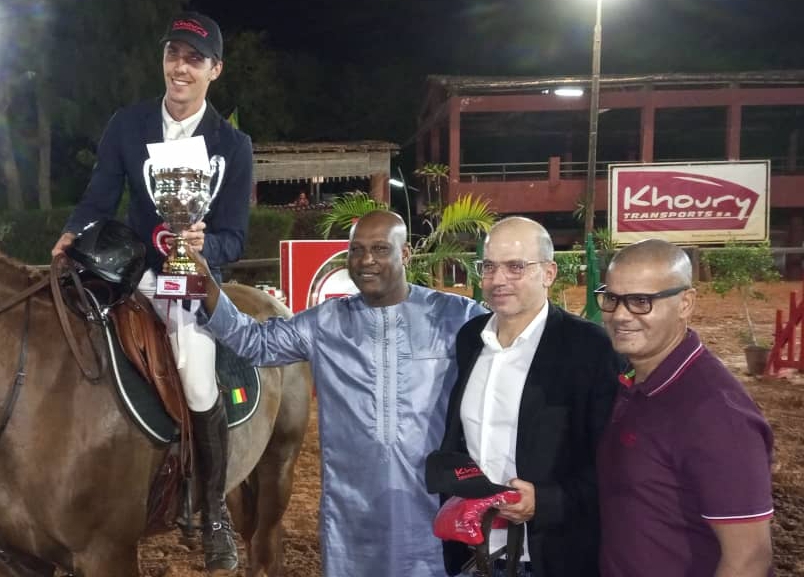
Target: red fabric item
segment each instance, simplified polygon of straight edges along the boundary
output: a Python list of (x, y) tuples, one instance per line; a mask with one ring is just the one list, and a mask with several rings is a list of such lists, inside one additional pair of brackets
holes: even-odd
[(166, 239), (177, 236), (173, 233), (172, 233), (165, 223), (160, 223), (152, 232), (152, 244), (163, 256), (167, 256), (170, 252), (170, 247)]
[[(503, 504), (518, 503), (521, 498), (520, 492), (512, 489), (489, 497), (474, 499), (466, 499), (458, 497), (450, 497), (440, 509), (434, 521), (433, 529), (435, 536), (443, 540), (457, 541), (476, 546), (483, 542), (482, 529), (481, 525), (484, 514), (491, 508)], [(493, 522), (492, 528), (504, 528), (508, 525), (505, 519), (496, 517)]]

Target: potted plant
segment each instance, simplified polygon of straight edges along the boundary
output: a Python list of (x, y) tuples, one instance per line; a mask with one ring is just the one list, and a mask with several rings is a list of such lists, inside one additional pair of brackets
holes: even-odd
[[(412, 254), (406, 271), (409, 282), (431, 287), (437, 284), (433, 271), (446, 262), (451, 262), (466, 271), (469, 285), (479, 281), (473, 262), (475, 254), (467, 251), (460, 237), (467, 235), (472, 239), (472, 247), (478, 237), (489, 230), (496, 218), (493, 212), (489, 210), (487, 201), (477, 199), (467, 195), (444, 207), (438, 215), (429, 214), (424, 224), (430, 228), (430, 233), (414, 240), (410, 235)], [(353, 192), (334, 201), (330, 210), (319, 223), (318, 228), (324, 239), (329, 236), (334, 226), (347, 230), (356, 219), (373, 210), (387, 209), (386, 205), (371, 198), (363, 192)]]
[(728, 243), (722, 248), (707, 250), (701, 258), (710, 268), (712, 279), (712, 288), (722, 296), (733, 290), (737, 290), (740, 296), (747, 325), (748, 344), (744, 348), (749, 374), (760, 375), (764, 372), (770, 350), (769, 346), (757, 337), (755, 326), (750, 313), (749, 300), (766, 298), (753, 287), (755, 281), (776, 281), (781, 277), (776, 269), (768, 242), (754, 245), (739, 244), (733, 241)]

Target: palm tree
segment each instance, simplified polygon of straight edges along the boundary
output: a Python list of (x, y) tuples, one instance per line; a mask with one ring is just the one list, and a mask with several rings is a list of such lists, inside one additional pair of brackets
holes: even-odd
[[(449, 166), (444, 164), (436, 163), (427, 163), (420, 168), (415, 170), (414, 174), (420, 177), (424, 180), (427, 197), (428, 209), (432, 211), (432, 205), (440, 206), (442, 198), (441, 193), (442, 182), (447, 182), (449, 175)], [(433, 200), (432, 189), (435, 193), (435, 200)]]
[(330, 209), (315, 226), (324, 239), (331, 237), (333, 227), (348, 231), (354, 222), (365, 214), (377, 210), (388, 210), (388, 205), (371, 197), (367, 193), (360, 191), (353, 191), (345, 194), (334, 201)]
[[(452, 262), (464, 270), (470, 283), (479, 280), (473, 264), (474, 255), (466, 252), (466, 239), (461, 238), (469, 235), (474, 242), (481, 234), (488, 232), (497, 217), (488, 207), (488, 202), (468, 195), (444, 207), (437, 219), (431, 218), (424, 221), (431, 232), (411, 243), (412, 255), (406, 271), (408, 282), (432, 287), (436, 284), (433, 272), (446, 262)], [(334, 225), (347, 230), (355, 220), (374, 210), (386, 210), (388, 206), (373, 199), (364, 192), (354, 192), (337, 199), (318, 225), (319, 231), (326, 239), (330, 234)]]

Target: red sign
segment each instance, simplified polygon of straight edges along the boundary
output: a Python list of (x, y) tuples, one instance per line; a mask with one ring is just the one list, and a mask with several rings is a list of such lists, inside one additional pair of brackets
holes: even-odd
[(309, 299), (314, 289), (314, 284), (319, 276), (334, 257), (346, 251), (348, 247), (348, 240), (292, 240), (280, 242), (280, 263), (281, 287), (287, 298), (287, 306), (295, 313), (307, 308)]
[(768, 199), (768, 162), (747, 162), (670, 165), (666, 164), (646, 165), (614, 165), (610, 168), (609, 225), (613, 240), (618, 244), (624, 244), (647, 238), (664, 238), (673, 242), (703, 243), (733, 240), (761, 241), (767, 239)]
[(348, 271), (345, 267), (337, 267), (320, 276), (309, 296), (308, 302), (308, 306), (313, 306), (319, 304), (325, 300), (359, 293), (358, 289), (350, 277)]

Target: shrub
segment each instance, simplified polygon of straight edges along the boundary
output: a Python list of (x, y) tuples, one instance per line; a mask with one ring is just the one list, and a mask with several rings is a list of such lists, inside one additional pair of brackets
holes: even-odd
[[(329, 211), (329, 207), (325, 208), (314, 208), (296, 211), (289, 211), (293, 219), (293, 226), (290, 232), (289, 238), (301, 240), (313, 240), (326, 238), (319, 233), (318, 226), (319, 223)], [(330, 238), (346, 238), (346, 233), (331, 236)]]
[(567, 288), (577, 285), (577, 278), (580, 268), (583, 263), (583, 253), (579, 251), (555, 252), (554, 259), (557, 265), (557, 273), (556, 278), (550, 290), (550, 299), (556, 304), (566, 309), (566, 301), (564, 293)]
[(274, 258), (279, 256), (279, 242), (289, 238), (294, 224), (294, 217), (297, 213), (263, 207), (253, 207), (250, 212), (249, 229), (243, 259)]
[(72, 207), (63, 207), (45, 211), (41, 210), (6, 211), (0, 213), (0, 251), (25, 263), (39, 265), (49, 264), (51, 260), (51, 249), (62, 233), (62, 229), (72, 211)]
[[(74, 207), (61, 207), (50, 210), (5, 211), (0, 213), (0, 251), (23, 262), (30, 264), (47, 264), (51, 261), (50, 251), (61, 233)], [(279, 257), (279, 240), (299, 237), (292, 236), (296, 215), (303, 214), (261, 207), (251, 208), (248, 234), (243, 259)], [(124, 219), (124, 216), (118, 213), (118, 218)]]
[(757, 338), (748, 305), (748, 298), (765, 298), (753, 288), (753, 283), (757, 281), (774, 281), (779, 280), (780, 276), (775, 266), (768, 242), (755, 245), (738, 244), (734, 242), (729, 242), (722, 248), (709, 250), (703, 253), (702, 260), (710, 266), (712, 278), (712, 288), (722, 296), (735, 289), (740, 293), (751, 342), (756, 346)]

